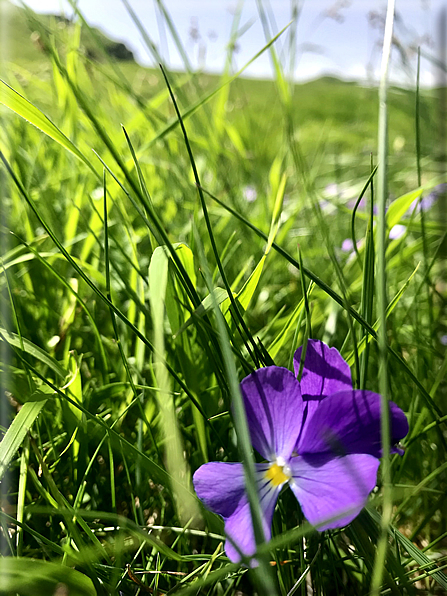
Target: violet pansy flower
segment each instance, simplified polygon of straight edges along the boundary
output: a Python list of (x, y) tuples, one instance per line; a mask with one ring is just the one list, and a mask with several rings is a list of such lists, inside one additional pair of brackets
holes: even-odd
[[(279, 492), (288, 484), (296, 497), (307, 520), (319, 530), (343, 527), (349, 523), (360, 513), (376, 483), (381, 447), (380, 415), (381, 399), (378, 394), (364, 390), (353, 390), (350, 369), (337, 350), (317, 340), (309, 340), (301, 380), (297, 380), (302, 348), (297, 350), (294, 357), (295, 375), (283, 367), (271, 366), (257, 370), (240, 382), (253, 446), (267, 462), (256, 464), (256, 474), (265, 538), (270, 540), (272, 519)], [(211, 462), (203, 465), (195, 472), (193, 480), (196, 493), (207, 508), (223, 517), (226, 535), (232, 539), (226, 541), (225, 550), (231, 561), (240, 561), (240, 555), (234, 544), (246, 556), (254, 555), (256, 548), (249, 505), (245, 489), (244, 473), (242, 463)], [(408, 433), (408, 424), (405, 415), (397, 405), (390, 401), (391, 444), (395, 444)], [(400, 452), (396, 447), (392, 452)]]

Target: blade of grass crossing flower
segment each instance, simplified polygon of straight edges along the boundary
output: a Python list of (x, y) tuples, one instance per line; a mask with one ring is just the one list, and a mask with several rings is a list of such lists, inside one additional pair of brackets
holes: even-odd
[(388, 71), (392, 44), (395, 6), (395, 0), (388, 0), (382, 55), (381, 75), (379, 87), (378, 158), (378, 194), (377, 271), (377, 294), (379, 327), (378, 334), (379, 362), (379, 385), (381, 397), (381, 436), (383, 457), (382, 462), (382, 470), (384, 491), (383, 498), (383, 512), (381, 520), (381, 530), (375, 557), (371, 588), (371, 596), (378, 596), (380, 593), (388, 546), (387, 538), (392, 514), (392, 493), (390, 459), (390, 439), (389, 434), (390, 426), (388, 400), (389, 401), (387, 333), (386, 326), (387, 294), (386, 287), (386, 219), (388, 142), (387, 103)]
[[(245, 409), (239, 385), (237, 372), (232, 355), (230, 343), (223, 316), (215, 300), (212, 301), (219, 333), (219, 340), (221, 345), (228, 382), (230, 389), (234, 414), (234, 423), (238, 441), (238, 446), (243, 464), (245, 477), (245, 482), (252, 520), (256, 545), (261, 546), (265, 541), (259, 497), (255, 477), (255, 465)], [(277, 593), (269, 564), (266, 556), (260, 556), (259, 561), (259, 566), (254, 569), (255, 576), (258, 580), (263, 592), (273, 596)], [(205, 257), (203, 248), (198, 233), (197, 236), (197, 247), (202, 268), (209, 292), (213, 299), (212, 280)]]

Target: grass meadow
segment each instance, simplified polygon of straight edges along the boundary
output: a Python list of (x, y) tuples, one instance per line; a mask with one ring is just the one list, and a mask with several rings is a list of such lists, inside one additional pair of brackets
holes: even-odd
[[(1, 5), (16, 34), (3, 64), (0, 86), (1, 308), (0, 308), (0, 594), (86, 596), (162, 594), (241, 596), (446, 594), (447, 487), (445, 139), (441, 138), (440, 89), (370, 87), (323, 77), (307, 84), (291, 84), (288, 73), (295, 60), (296, 19), (282, 32), (275, 31), (260, 2), (259, 15), (266, 31), (258, 52), (270, 52), (276, 76), (273, 81), (250, 80), (232, 71), (232, 56), (242, 24), (236, 11), (226, 68), (221, 76), (211, 76), (193, 70), (175, 29), (175, 17), (159, 1), (166, 28), (184, 55), (184, 73), (116, 61), (106, 51), (106, 39), (78, 15), (72, 24)], [(286, 492), (281, 495), (273, 519), (273, 541), (260, 546), (259, 566), (233, 564), (225, 555), (223, 520), (203, 507), (192, 489), (192, 474), (206, 461), (241, 461), (241, 447), (249, 440), (245, 418), (230, 403), (240, 400), (238, 382), (252, 371), (268, 364), (291, 368), (294, 351), (312, 337), (338, 349), (351, 368), (355, 388), (370, 389), (392, 400), (406, 413), (411, 430), (402, 442), (405, 453), (385, 457), (365, 510), (347, 528), (318, 532), (304, 521), (297, 502)], [(158, 62), (157, 50), (143, 23), (138, 22), (150, 52)], [(242, 448), (245, 466), (253, 465), (253, 453)]]

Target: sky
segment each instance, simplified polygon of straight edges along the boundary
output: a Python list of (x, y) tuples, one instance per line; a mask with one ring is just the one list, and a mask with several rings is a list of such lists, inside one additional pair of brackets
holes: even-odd
[[(328, 74), (352, 80), (377, 82), (380, 69), (380, 46), (383, 35), (379, 17), (385, 14), (386, 2), (379, 0), (298, 0), (261, 0), (270, 18), (270, 30), (274, 35), (290, 22), (292, 3), (300, 7), (297, 26), (294, 78), (300, 82)], [(242, 32), (237, 41), (237, 50), (233, 58), (233, 70), (241, 68), (265, 45), (266, 41), (256, 0), (164, 0), (163, 4), (169, 13), (182, 42), (191, 65), (212, 72), (221, 72), (224, 66), (234, 18), (238, 6), (242, 6), (238, 30)], [(114, 39), (124, 42), (133, 52), (139, 62), (146, 65), (155, 64), (142, 38), (125, 5), (128, 2), (157, 46), (165, 62), (172, 68), (182, 68), (183, 62), (158, 8), (161, 0), (78, 0), (78, 7), (90, 24), (97, 26)], [(420, 44), (422, 56), (439, 57), (440, 35), (440, 13), (447, 8), (447, 0), (396, 0), (395, 36), (405, 56), (404, 62), (400, 50), (393, 49), (390, 77), (392, 81), (408, 86), (415, 85), (415, 48)], [(27, 5), (37, 12), (73, 14), (67, 0), (26, 0)], [(269, 52), (265, 52), (243, 74), (263, 78), (274, 76)], [(421, 82), (425, 87), (435, 84), (439, 76), (431, 59), (423, 57), (421, 63)], [(289, 35), (287, 31), (276, 43), (277, 52), (288, 54)]]

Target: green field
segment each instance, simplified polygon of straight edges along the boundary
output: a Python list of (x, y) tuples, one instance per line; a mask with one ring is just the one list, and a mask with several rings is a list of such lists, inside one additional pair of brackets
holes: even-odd
[[(1, 431), (0, 594), (132, 595), (136, 594), (291, 595), (443, 594), (447, 590), (446, 455), (446, 351), (445, 150), (439, 132), (439, 90), (388, 88), (388, 154), (379, 138), (379, 89), (327, 77), (303, 84), (290, 84), (279, 61), (274, 81), (188, 72), (165, 72), (175, 104), (161, 70), (145, 69), (132, 60), (118, 61), (110, 53), (111, 41), (78, 18), (72, 24), (0, 2), (5, 37), (0, 94), (1, 305), (0, 310)], [(258, 565), (232, 563), (225, 554), (223, 519), (204, 508), (194, 492), (191, 475), (206, 462), (262, 462), (251, 450), (245, 415), (240, 414), (238, 382), (264, 365), (291, 368), (293, 353), (311, 337), (338, 349), (351, 368), (354, 388), (382, 393), (405, 412), (411, 429), (401, 443), (406, 453), (386, 456), (364, 511), (346, 527), (318, 532), (306, 522), (291, 491), (282, 492), (273, 519), (273, 542), (260, 547)], [(277, 59), (275, 42), (263, 48)], [(295, 23), (278, 40), (292, 34)]]

